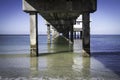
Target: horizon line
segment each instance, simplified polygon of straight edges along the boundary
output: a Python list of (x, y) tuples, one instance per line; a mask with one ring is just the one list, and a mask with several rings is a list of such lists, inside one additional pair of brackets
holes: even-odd
[[(0, 36), (13, 35), (31, 35), (29, 34), (0, 34)], [(120, 35), (120, 34), (90, 34), (93, 35)], [(46, 34), (37, 34), (40, 35), (48, 35)]]

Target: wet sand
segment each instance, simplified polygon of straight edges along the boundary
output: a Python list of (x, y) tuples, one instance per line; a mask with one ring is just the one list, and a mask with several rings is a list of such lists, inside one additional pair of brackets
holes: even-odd
[[(90, 53), (92, 54), (91, 57), (82, 57), (81, 46), (82, 45), (78, 45), (78, 42), (82, 42), (79, 40), (75, 40), (73, 47), (73, 50), (71, 50), (72, 48), (69, 46), (68, 48), (64, 48), (67, 46), (65, 46), (66, 44), (57, 46), (59, 45), (55, 44), (52, 47), (52, 51), (50, 50), (47, 50), (51, 53), (44, 55), (43, 54), (38, 57), (30, 57), (29, 55), (25, 54), (20, 55), (16, 54), (10, 55), (0, 55), (0, 80), (120, 80), (120, 53), (103, 53), (105, 52), (97, 53)], [(51, 49), (50, 46), (52, 45), (48, 45), (49, 48)], [(79, 47), (74, 47), (77, 46)]]

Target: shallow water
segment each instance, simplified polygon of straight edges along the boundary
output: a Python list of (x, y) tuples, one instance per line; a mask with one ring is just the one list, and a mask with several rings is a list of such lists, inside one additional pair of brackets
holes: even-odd
[(119, 64), (120, 59), (120, 55), (102, 55), (96, 56), (96, 55), (89, 58), (90, 57), (82, 57), (80, 54), (76, 53), (67, 52), (63, 53), (55, 54), (44, 55), (37, 57), (32, 57), (32, 58), (27, 55), (12, 55), (0, 56), (0, 72), (1, 80), (9, 79), (13, 78), (17, 80), (23, 79), (30, 80), (30, 79), (33, 80), (119, 80), (120, 78), (120, 62)]
[[(38, 56), (40, 57), (30, 57), (29, 54), (22, 54), (24, 53), (18, 54), (1, 54), (0, 57), (0, 80), (120, 80), (120, 57), (120, 53), (118, 52), (93, 52), (91, 53), (91, 57), (82, 57), (82, 51), (81, 53), (82, 48), (82, 44), (81, 46), (82, 41), (80, 40), (75, 40), (73, 46), (69, 44), (68, 46), (68, 42), (62, 38), (59, 39), (56, 39), (54, 44), (47, 44), (44, 46), (47, 46), (43, 48), (48, 50), (44, 53), (40, 55)], [(110, 45), (108, 41), (108, 43), (104, 45)], [(21, 45), (23, 46), (23, 44), (21, 41)], [(102, 45), (98, 45), (99, 48)], [(9, 43), (4, 43), (7, 44), (11, 44)], [(94, 47), (94, 45), (91, 46)], [(24, 44), (26, 44), (25, 42)], [(93, 42), (92, 43), (93, 45)], [(16, 46), (16, 43), (15, 44)]]

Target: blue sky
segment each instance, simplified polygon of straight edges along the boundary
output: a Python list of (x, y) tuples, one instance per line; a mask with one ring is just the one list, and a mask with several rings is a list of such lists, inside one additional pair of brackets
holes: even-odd
[[(120, 0), (98, 0), (97, 11), (95, 13), (91, 14), (91, 34), (120, 34), (120, 8), (119, 10), (120, 6)], [(0, 34), (29, 34), (30, 29), (29, 28), (29, 14), (26, 13), (22, 11), (22, 0), (0, 0)], [(45, 21), (39, 14), (38, 19), (38, 25), (39, 31), (38, 29), (39, 34), (46, 34), (46, 28)]]

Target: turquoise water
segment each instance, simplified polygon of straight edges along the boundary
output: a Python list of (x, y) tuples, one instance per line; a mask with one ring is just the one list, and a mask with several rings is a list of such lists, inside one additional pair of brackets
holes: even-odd
[(56, 43), (48, 44), (47, 43), (47, 36), (39, 36), (39, 54), (47, 54), (45, 55), (41, 55), (37, 57), (30, 57), (29, 54), (29, 36), (0, 36), (0, 80), (120, 80), (120, 36), (91, 36), (91, 57), (83, 57), (82, 54), (82, 40), (78, 39), (74, 40), (74, 44), (72, 45), (68, 44), (68, 40), (67, 42), (63, 37), (59, 37), (53, 41)]

